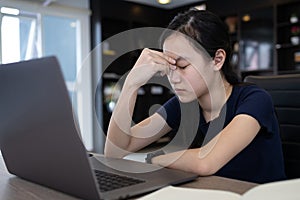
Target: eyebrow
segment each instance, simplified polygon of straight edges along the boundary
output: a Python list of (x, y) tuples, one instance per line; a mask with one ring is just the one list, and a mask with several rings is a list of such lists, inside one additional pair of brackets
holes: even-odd
[(180, 56), (175, 53), (171, 52), (173, 51), (167, 51), (166, 49), (165, 53), (169, 53), (168, 52), (172, 54), (178, 58), (173, 58), (177, 61), (176, 62), (180, 60), (184, 60), (188, 61), (189, 59), (189, 57), (184, 56)]

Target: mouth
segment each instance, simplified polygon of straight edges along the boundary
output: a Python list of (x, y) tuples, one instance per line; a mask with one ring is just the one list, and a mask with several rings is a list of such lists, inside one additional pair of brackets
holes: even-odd
[(174, 91), (177, 93), (181, 93), (185, 91), (184, 89), (176, 88), (174, 88)]

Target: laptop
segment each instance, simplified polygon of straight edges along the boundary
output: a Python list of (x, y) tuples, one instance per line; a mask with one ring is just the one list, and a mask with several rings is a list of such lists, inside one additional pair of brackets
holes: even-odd
[[(49, 56), (32, 60), (0, 65), (0, 146), (3, 158), (7, 168), (10, 173), (27, 180), (80, 198), (93, 200), (104, 199), (124, 199), (141, 195), (158, 189), (168, 185), (175, 185), (193, 180), (198, 177), (196, 174), (160, 167), (150, 164), (123, 159), (108, 158), (101, 155), (89, 153), (82, 142), (79, 131), (74, 120), (71, 103), (58, 60), (53, 56)], [(121, 166), (120, 170), (111, 166)], [(123, 169), (134, 169), (135, 172)], [(114, 179), (111, 184), (109, 179)], [(125, 184), (122, 183), (125, 178)]]

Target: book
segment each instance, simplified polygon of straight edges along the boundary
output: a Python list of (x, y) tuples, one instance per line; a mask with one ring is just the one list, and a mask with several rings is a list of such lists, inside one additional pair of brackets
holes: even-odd
[(300, 177), (299, 179), (295, 179), (273, 182), (259, 185), (249, 190), (242, 195), (233, 192), (220, 190), (206, 189), (185, 188), (181, 187), (173, 186), (168, 186), (147, 195), (140, 198), (139, 200), (163, 200), (167, 199), (178, 200), (186, 199), (191, 200), (197, 200), (201, 199), (206, 200), (300, 200)]

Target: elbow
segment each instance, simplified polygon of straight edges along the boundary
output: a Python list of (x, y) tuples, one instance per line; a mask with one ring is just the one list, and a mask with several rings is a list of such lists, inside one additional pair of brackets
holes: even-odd
[(114, 153), (107, 148), (105, 148), (104, 151), (104, 156), (107, 157), (115, 157)]
[(130, 153), (129, 152), (120, 147), (119, 147), (116, 145), (110, 142), (106, 142), (104, 150), (104, 155), (105, 157), (116, 158), (122, 158), (126, 156), (126, 155)]
[(104, 156), (107, 157), (115, 157), (117, 156), (113, 153), (114, 152), (109, 149), (110, 148), (105, 147), (104, 150)]
[(123, 150), (121, 148), (109, 141), (106, 141), (106, 143), (104, 147), (104, 155), (105, 157), (116, 158), (122, 158), (123, 156), (122, 152)]
[(120, 150), (119, 147), (117, 151), (117, 149), (105, 148), (104, 151), (104, 155), (105, 157), (116, 158), (122, 158), (126, 156), (126, 154), (124, 150)]
[(105, 143), (104, 150), (104, 156), (107, 157), (113, 157), (113, 153), (112, 146), (113, 144), (107, 139)]
[(208, 162), (208, 161), (204, 159), (200, 159), (197, 163), (196, 170), (197, 170), (197, 174), (199, 174), (201, 176), (207, 176), (215, 174), (217, 171), (216, 167), (212, 164), (214, 163)]
[(106, 157), (117, 158), (121, 158), (122, 156), (122, 155), (119, 149), (121, 148), (116, 148), (118, 147), (110, 143), (106, 142), (104, 149), (104, 156)]

